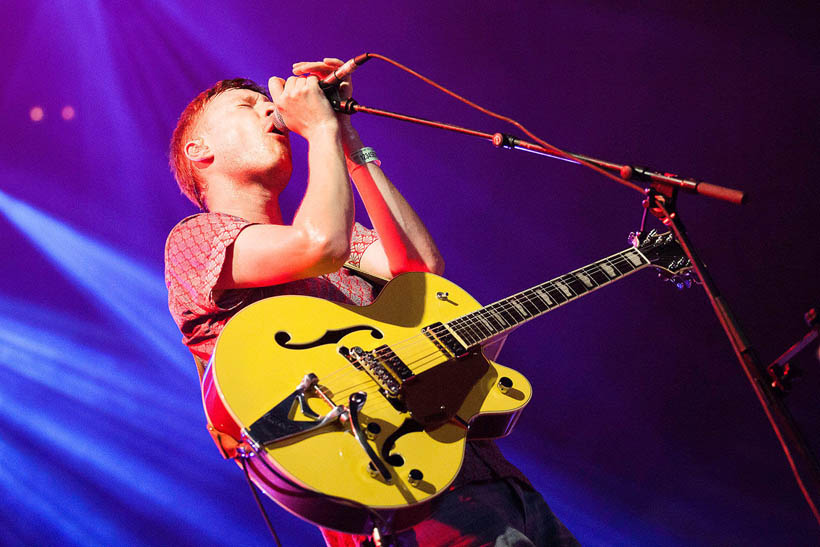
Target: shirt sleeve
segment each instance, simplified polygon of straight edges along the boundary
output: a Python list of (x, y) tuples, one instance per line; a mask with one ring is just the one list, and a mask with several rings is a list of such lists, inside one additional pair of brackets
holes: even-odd
[(167, 240), (165, 250), (166, 284), (169, 294), (169, 306), (175, 319), (179, 324), (182, 313), (201, 315), (212, 313), (220, 309), (214, 299), (214, 287), (221, 273), (225, 260), (227, 248), (233, 243), (240, 231), (253, 223), (234, 216), (220, 213), (203, 213), (186, 218), (174, 227)]

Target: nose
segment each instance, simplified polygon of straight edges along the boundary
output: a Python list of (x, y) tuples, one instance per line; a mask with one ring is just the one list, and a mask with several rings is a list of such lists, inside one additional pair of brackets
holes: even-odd
[(266, 100), (259, 103), (261, 106), (263, 114), (266, 118), (276, 112), (276, 108), (274, 103), (268, 100)]
[(284, 134), (289, 132), (284, 120), (273, 102), (266, 100), (266, 101), (259, 103), (263, 109), (264, 116), (267, 118), (272, 116), (275, 120), (273, 122), (276, 130), (280, 133)]

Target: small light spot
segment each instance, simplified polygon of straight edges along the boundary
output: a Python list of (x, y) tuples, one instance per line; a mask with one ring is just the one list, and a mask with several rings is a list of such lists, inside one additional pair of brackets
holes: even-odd
[(75, 110), (71, 105), (67, 105), (62, 108), (61, 113), (62, 118), (67, 121), (73, 119), (75, 116)]
[(30, 118), (33, 122), (37, 122), (41, 121), (44, 117), (44, 111), (42, 107), (38, 106), (33, 106), (30, 110), (29, 114)]

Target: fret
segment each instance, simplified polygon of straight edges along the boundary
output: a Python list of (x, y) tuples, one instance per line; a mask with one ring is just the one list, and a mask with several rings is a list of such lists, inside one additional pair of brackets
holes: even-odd
[(586, 294), (639, 269), (649, 264), (647, 258), (637, 249), (631, 248), (554, 279), (521, 292), (451, 321), (447, 325), (469, 348), (486, 341), (552, 309)]
[(575, 294), (575, 295), (579, 296), (587, 292), (587, 288), (582, 281), (572, 274), (567, 274), (561, 277), (562, 281), (566, 282)]
[(534, 291), (544, 303), (549, 309), (555, 305), (555, 301), (554, 301), (544, 287), (544, 285), (540, 285), (536, 287), (535, 286)]
[(528, 290), (521, 293), (523, 303), (527, 308), (533, 316), (537, 315), (548, 309), (548, 306), (542, 303), (535, 293), (531, 290)]
[(610, 281), (610, 277), (596, 264), (594, 264), (586, 269), (587, 272), (597, 285), (604, 285)]
[(477, 311), (473, 313), (468, 315), (469, 320), (474, 329), (478, 331), (481, 335), (485, 339), (495, 334), (485, 323), (483, 319)]
[(618, 272), (609, 264), (607, 260), (603, 260), (605, 261), (600, 261), (594, 264), (608, 277), (607, 281), (611, 280), (615, 278), (619, 277)]
[(558, 287), (567, 299), (570, 299), (576, 296), (569, 286), (560, 278), (553, 281), (553, 284)]
[(485, 338), (484, 334), (479, 327), (474, 321), (469, 320), (465, 320), (463, 324), (465, 328), (469, 330), (469, 335), (479, 341)]
[(518, 323), (506, 307), (501, 302), (493, 305), (494, 310), (503, 318), (508, 327), (512, 327)]
[(637, 268), (648, 263), (646, 260), (636, 249), (633, 248), (625, 251), (624, 256)]
[(508, 299), (504, 301), (507, 305), (507, 312), (513, 319), (513, 323), (517, 324), (524, 321), (525, 317), (515, 306), (510, 304)]
[(579, 270), (573, 273), (580, 279), (587, 289), (591, 289), (596, 287), (597, 283), (583, 270)]
[(631, 272), (635, 269), (627, 260), (619, 256), (615, 256), (609, 261), (612, 266), (618, 271), (620, 275), (624, 275)]
[(485, 314), (488, 320), (498, 332), (505, 330), (507, 326), (502, 317), (493, 310), (491, 306), (484, 309)]
[(559, 305), (565, 303), (568, 299), (564, 295), (564, 293), (557, 288), (553, 286), (553, 282), (547, 285), (547, 291), (553, 300)]
[(529, 318), (532, 314), (531, 313), (524, 304), (523, 300), (520, 295), (516, 295), (507, 299), (510, 304), (514, 307), (515, 311), (521, 315), (523, 319)]
[(481, 340), (481, 337), (476, 337), (470, 328), (466, 325), (463, 317), (450, 323), (453, 330), (468, 346), (472, 346)]
[(488, 333), (488, 337), (496, 334), (500, 331), (494, 327), (484, 316), (483, 310), (479, 310), (473, 314), (480, 323), (483, 329)]

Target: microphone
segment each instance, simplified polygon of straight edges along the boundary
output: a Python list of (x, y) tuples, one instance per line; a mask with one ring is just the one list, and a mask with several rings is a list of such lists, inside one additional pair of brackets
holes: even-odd
[(361, 65), (365, 62), (370, 59), (370, 54), (366, 53), (350, 59), (332, 73), (319, 82), (319, 87), (324, 90), (340, 85), (343, 81), (346, 78)]
[[(332, 93), (348, 76), (364, 63), (371, 58), (369, 53), (364, 53), (349, 60), (335, 70), (329, 75), (319, 81), (318, 86), (327, 94)], [(273, 113), (274, 119), (274, 125), (279, 132), (286, 133), (288, 129), (279, 111), (275, 108)]]

